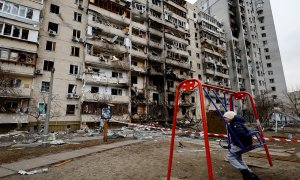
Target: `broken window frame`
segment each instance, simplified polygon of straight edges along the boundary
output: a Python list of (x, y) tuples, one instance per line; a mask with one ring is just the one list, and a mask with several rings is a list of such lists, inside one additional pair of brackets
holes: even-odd
[(60, 7), (58, 5), (52, 4), (50, 6), (50, 13), (57, 14), (59, 14)]
[(46, 46), (45, 50), (50, 51), (55, 51), (56, 46), (56, 42), (48, 41), (46, 41)]
[(66, 115), (75, 115), (75, 113), (76, 105), (72, 104), (67, 104), (66, 107)]
[(81, 31), (79, 30), (73, 29), (73, 37), (77, 38), (78, 40), (81, 36)]
[(44, 60), (43, 69), (43, 70), (47, 71), (51, 71), (52, 69), (53, 67), (54, 69), (54, 62), (52, 61)]
[(56, 33), (57, 34), (58, 34), (59, 24), (51, 22), (48, 22), (48, 32), (52, 32), (51, 31)]
[[(77, 86), (76, 84), (68, 84), (68, 94), (74, 94), (73, 92), (74, 86), (76, 90)], [(76, 92), (75, 93), (76, 95)]]
[(71, 56), (80, 57), (80, 48), (75, 46), (71, 46)]
[(42, 81), (41, 85), (41, 89), (39, 90), (43, 93), (44, 92), (49, 92), (50, 86), (50, 82), (46, 81)]
[[(6, 49), (0, 49), (0, 60), (8, 62), (17, 63), (19, 63), (31, 65), (35, 65), (36, 59), (36, 55), (32, 53), (23, 52), (21, 51), (17, 51)], [(20, 59), (22, 55), (23, 58), (24, 56), (24, 59)]]
[(95, 86), (91, 86), (91, 88), (90, 92), (93, 93), (99, 93), (99, 87)]
[(123, 73), (121, 72), (112, 71), (112, 77), (120, 79), (124, 78), (123, 77)]
[(73, 20), (78, 22), (82, 22), (82, 14), (77, 12), (74, 12), (74, 19)]
[(112, 88), (111, 91), (111, 95), (113, 95), (122, 96), (123, 90), (118, 88)]
[(77, 65), (74, 65), (70, 64), (69, 73), (69, 74), (76, 75), (78, 74), (78, 71), (79, 69)]
[(138, 84), (138, 77), (136, 76), (131, 76), (131, 84)]

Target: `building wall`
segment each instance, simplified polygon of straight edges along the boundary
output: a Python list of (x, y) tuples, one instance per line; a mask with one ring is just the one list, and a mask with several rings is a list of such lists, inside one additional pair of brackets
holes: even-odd
[[(31, 98), (29, 106), (34, 110), (41, 103), (46, 103), (48, 94), (41, 91), (43, 81), (50, 82), (51, 74), (51, 64), (54, 63), (52, 112), (56, 115), (50, 119), (50, 125), (63, 128), (69, 125), (79, 127), (80, 122), (95, 122), (104, 104), (113, 104), (119, 118), (130, 120), (129, 116), (138, 120), (146, 118), (159, 121), (168, 121), (172, 120), (175, 93), (176, 87), (181, 81), (191, 77), (200, 79), (204, 83), (234, 90), (248, 91), (255, 95), (265, 91), (265, 77), (272, 78), (267, 75), (265, 55), (262, 49), (259, 26), (255, 12), (253, 1), (247, 0), (241, 2), (236, 0), (232, 1), (236, 8), (229, 12), (230, 2), (213, 0), (199, 0), (195, 6), (184, 1), (162, 1), (157, 5), (150, 1), (141, 1), (133, 2), (131, 6), (124, 1), (104, 1), (119, 6), (120, 11), (108, 8), (103, 4), (95, 4), (99, 1), (88, 0), (78, 1), (82, 5), (76, 4), (74, 0), (63, 1), (53, 0), (47, 0), (43, 5), (29, 1), (27, 5), (35, 9), (34, 21), (23, 22), (18, 19), (6, 17), (2, 20), (31, 30), (34, 37), (31, 41), (21, 41), (10, 38), (3, 38), (7, 47), (39, 54), (35, 66), (19, 66), (15, 67), (10, 64), (4, 66), (27, 78), (22, 78), (22, 84), (28, 84), (32, 89), (29, 94)], [(195, 119), (200, 119), (199, 107), (197, 94), (193, 93), (180, 96), (179, 118), (184, 119), (188, 113)], [(265, 23), (268, 41), (273, 40), (277, 42), (272, 18), (265, 17)], [(280, 53), (274, 55), (274, 71), (281, 66)], [(48, 31), (49, 21), (58, 24), (58, 31), (53, 33)], [(271, 16), (270, 6), (266, 3), (264, 7), (265, 16)], [(275, 85), (283, 80), (282, 75), (274, 74)], [(81, 23), (74, 20), (74, 12), (81, 14)], [(73, 37), (73, 30), (80, 30), (80, 37)], [(39, 27), (37, 19), (38, 10), (42, 10)], [(278, 45), (269, 46), (270, 51), (278, 51)], [(73, 105), (72, 113), (67, 114), (67, 105)], [(203, 23), (208, 23), (213, 30), (204, 29)], [(214, 109), (211, 103), (206, 102), (208, 111)], [(79, 48), (78, 57), (71, 54), (76, 51), (72, 47)], [(38, 40), (39, 46), (35, 43), (38, 31)], [(92, 87), (98, 89), (98, 93), (92, 91)], [(53, 5), (59, 6), (59, 13), (54, 13), (58, 10)], [(234, 19), (235, 25), (230, 25)], [(35, 122), (34, 117), (29, 120)], [(257, 30), (253, 29), (257, 24)], [(262, 53), (260, 57), (259, 47)], [(240, 31), (233, 29), (237, 27)]]
[[(35, 66), (37, 61), (38, 38), (40, 27), (40, 13), (43, 7), (43, 3), (28, 1), (12, 0), (14, 1), (0, 1), (1, 5), (0, 12), (0, 37), (1, 41), (0, 48), (0, 62), (1, 70), (8, 72), (11, 79), (11, 91), (7, 94), (0, 94), (1, 107), (0, 114), (0, 118), (1, 130), (7, 124), (17, 124), (28, 123), (28, 116), (27, 112), (29, 105), (29, 98), (31, 97)], [(8, 126), (5, 131), (9, 131), (12, 126)]]
[[(75, 4), (75, 1), (61, 1), (51, 0), (46, 2), (43, 11), (43, 16), (39, 39), (40, 46), (38, 52), (39, 56), (37, 65), (35, 70), (39, 70), (39, 74), (35, 76), (31, 107), (35, 107), (40, 103), (47, 102), (48, 93), (42, 93), (41, 91), (42, 81), (50, 82), (51, 72), (51, 67), (45, 69), (45, 60), (48, 61), (53, 62), (55, 70), (53, 77), (53, 99), (51, 108), (53, 112), (54, 116), (50, 121), (64, 121), (62, 122), (74, 121), (79, 124), (80, 120), (80, 108), (78, 98), (68, 98), (68, 90), (69, 84), (77, 85), (76, 92), (77, 95), (82, 96), (81, 87), (82, 89), (82, 82), (77, 79), (75, 74), (70, 73), (70, 65), (78, 65), (78, 70), (77, 74), (80, 74), (84, 57), (83, 44), (79, 42), (72, 41), (73, 31), (75, 29), (80, 31), (80, 37), (85, 39), (86, 24), (87, 22), (86, 11), (78, 8), (78, 4)], [(49, 33), (49, 28), (53, 30), (56, 28), (49, 27), (49, 22), (58, 24), (58, 31), (53, 35)], [(71, 47), (73, 46), (79, 48), (79, 55), (78, 57), (70, 55), (72, 52)], [(76, 107), (73, 114), (66, 114), (67, 109), (67, 105), (73, 105)], [(81, 13), (81, 22), (75, 21), (74, 18), (74, 12)], [(57, 44), (50, 46), (56, 50), (46, 50), (49, 46), (47, 46), (47, 41), (55, 42)], [(58, 15), (53, 8), (51, 11), (51, 5), (55, 5), (59, 7)], [(87, 1), (83, 1), (83, 6), (87, 6)], [(34, 121), (36, 120), (32, 119), (30, 120)]]
[[(281, 58), (274, 22), (272, 13), (271, 4), (270, 0), (266, 0), (262, 1), (258, 0), (252, 2), (255, 6), (257, 13), (258, 18), (256, 22), (259, 39), (261, 54), (262, 59), (265, 72), (266, 84), (268, 90), (272, 96), (274, 95), (283, 100), (285, 98), (284, 95), (287, 90), (286, 84)], [(262, 37), (263, 34), (266, 34), (266, 37)], [(269, 67), (268, 63), (271, 63), (271, 67)], [(267, 59), (267, 56), (271, 57)], [(265, 50), (268, 49), (268, 52)], [(266, 40), (266, 45), (265, 43)]]

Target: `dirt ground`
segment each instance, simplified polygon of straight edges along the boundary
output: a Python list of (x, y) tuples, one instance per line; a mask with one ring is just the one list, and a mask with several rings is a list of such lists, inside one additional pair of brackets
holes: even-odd
[(49, 145), (46, 147), (40, 147), (22, 148), (4, 147), (0, 148), (0, 164), (15, 162), (24, 159), (28, 159), (38, 157), (44, 155), (48, 155), (62, 152), (67, 151), (75, 150), (79, 149), (98, 145), (117, 142), (120, 141), (129, 140), (127, 139), (123, 139), (123, 138), (111, 140), (107, 143), (103, 143), (102, 137), (101, 139), (99, 136), (99, 140), (89, 140), (82, 142), (79, 144), (71, 144), (53, 145)]
[[(170, 143), (168, 139), (164, 138), (147, 140), (142, 143), (127, 146), (118, 148), (112, 150), (94, 154), (84, 157), (75, 159), (61, 166), (56, 167), (52, 165), (47, 173), (37, 174), (28, 176), (16, 175), (5, 178), (4, 179), (75, 179), (128, 180), (155, 180), (166, 179), (168, 162), (169, 148)], [(179, 140), (184, 147), (179, 147), (179, 141), (176, 142), (172, 169), (172, 178), (175, 179), (199, 180), (208, 178), (207, 172), (205, 155), (203, 143), (198, 143), (202, 140), (192, 140), (185, 138), (180, 138)], [(275, 179), (282, 180), (290, 180), (300, 179), (299, 175), (300, 171), (300, 163), (285, 161), (274, 160), (274, 166), (269, 168), (266, 158), (250, 158), (245, 155), (244, 157), (249, 164), (255, 164), (260, 167), (249, 166), (262, 180), (271, 180)], [(242, 179), (241, 174), (223, 159), (227, 152), (219, 147), (215, 141), (211, 141), (211, 152), (214, 175), (215, 179), (219, 180), (236, 179)], [(270, 143), (271, 148), (280, 148), (285, 147), (283, 143)], [(288, 146), (295, 147), (299, 150), (299, 145), (295, 143)]]

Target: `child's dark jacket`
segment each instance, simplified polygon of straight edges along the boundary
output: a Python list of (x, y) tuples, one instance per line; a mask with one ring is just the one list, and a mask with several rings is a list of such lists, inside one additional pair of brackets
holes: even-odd
[[(245, 119), (241, 116), (236, 114), (232, 120), (231, 119), (230, 126), (235, 135), (243, 145), (245, 148), (252, 145), (252, 136), (247, 136), (249, 133), (250, 132), (245, 125)], [(241, 148), (241, 146), (238, 142), (234, 137), (232, 132), (229, 131), (231, 136), (231, 141), (232, 139), (233, 144)]]

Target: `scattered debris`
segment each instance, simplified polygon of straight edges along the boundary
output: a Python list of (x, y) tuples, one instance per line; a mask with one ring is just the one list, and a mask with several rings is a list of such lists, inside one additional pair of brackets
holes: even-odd
[(66, 164), (72, 161), (73, 160), (68, 160), (64, 161), (54, 165), (54, 167), (58, 167)]
[(49, 143), (52, 145), (59, 145), (67, 143), (62, 140), (54, 140)]
[(31, 171), (19, 170), (18, 173), (22, 175), (32, 175), (38, 173), (43, 173), (48, 172), (48, 168), (40, 168), (42, 169), (38, 169)]
[(180, 142), (179, 141), (179, 146), (178, 147), (182, 148), (186, 147)]

